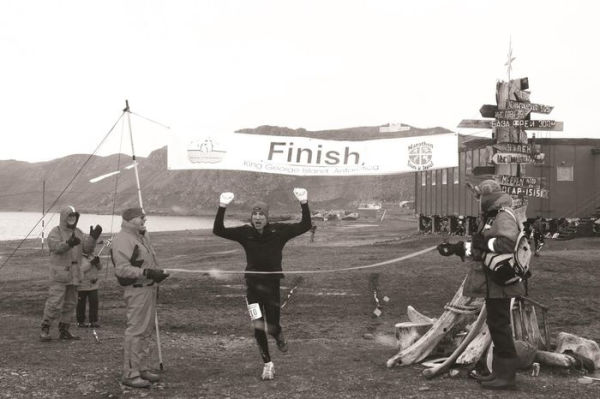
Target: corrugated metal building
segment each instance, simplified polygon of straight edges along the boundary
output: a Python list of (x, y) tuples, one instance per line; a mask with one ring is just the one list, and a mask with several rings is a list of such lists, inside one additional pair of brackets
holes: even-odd
[[(600, 139), (561, 139), (537, 138), (535, 144), (541, 144), (541, 152), (545, 154), (544, 164), (527, 165), (524, 175), (543, 179), (544, 186), (549, 192), (549, 198), (530, 198), (527, 213), (528, 217), (563, 218), (592, 217), (600, 206)], [(419, 172), (415, 172), (415, 213), (430, 216), (434, 215), (445, 216), (478, 216), (478, 205), (465, 185), (466, 181), (475, 182), (482, 180), (472, 175), (474, 167), (488, 165), (492, 141), (488, 139), (478, 139), (470, 140), (461, 135), (462, 140), (459, 157), (459, 166), (455, 168)]]

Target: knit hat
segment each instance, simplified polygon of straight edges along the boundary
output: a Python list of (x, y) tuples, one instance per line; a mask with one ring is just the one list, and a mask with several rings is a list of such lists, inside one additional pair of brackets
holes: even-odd
[(251, 209), (252, 209), (251, 213), (258, 212), (262, 212), (268, 219), (269, 208), (267, 204), (261, 201), (258, 201), (253, 204)]
[(136, 207), (134, 208), (129, 208), (123, 211), (122, 216), (123, 220), (128, 221), (140, 216), (144, 216), (145, 215), (141, 207)]
[(499, 183), (494, 180), (485, 180), (478, 185), (478, 190), (481, 196), (482, 195), (502, 191), (500, 186)]
[(498, 182), (494, 180), (485, 180), (476, 187), (476, 191), (479, 195), (482, 212), (487, 212), (499, 209), (502, 207), (512, 207), (512, 198), (507, 194), (503, 192)]

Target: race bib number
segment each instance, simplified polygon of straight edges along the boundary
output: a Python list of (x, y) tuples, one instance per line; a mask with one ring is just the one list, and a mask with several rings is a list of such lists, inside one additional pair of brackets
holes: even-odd
[(251, 320), (255, 320), (259, 319), (263, 316), (262, 315), (259, 304), (257, 303), (252, 303), (247, 305), (248, 311), (251, 318)]

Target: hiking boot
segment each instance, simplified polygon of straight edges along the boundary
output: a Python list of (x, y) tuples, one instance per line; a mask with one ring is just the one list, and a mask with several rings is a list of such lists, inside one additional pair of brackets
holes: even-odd
[(160, 380), (160, 375), (147, 370), (145, 370), (140, 372), (140, 377), (143, 379), (153, 383), (154, 382), (159, 382)]
[(494, 373), (492, 373), (485, 375), (478, 373), (474, 370), (470, 372), (468, 376), (471, 378), (475, 379), (477, 382), (481, 383), (487, 381), (491, 381), (496, 378)]
[(87, 328), (88, 326), (89, 325), (83, 322), (78, 322), (77, 325), (78, 328)]
[(274, 366), (273, 362), (267, 362), (269, 363), (264, 363), (264, 365), (261, 378), (263, 380), (273, 380), (274, 378)]
[(101, 327), (97, 322), (93, 322), (89, 324), (89, 327), (92, 328), (99, 328)]
[(496, 373), (495, 373), (498, 366), (498, 358), (499, 357), (495, 356), (492, 358), (491, 371), (488, 375), (483, 375), (478, 373), (474, 370), (469, 373), (469, 377), (473, 378), (474, 379), (479, 383), (492, 381), (496, 378)]
[(122, 380), (122, 384), (133, 388), (149, 388), (151, 385), (150, 381), (144, 379), (139, 376), (131, 378), (123, 378)]
[(275, 338), (277, 347), (280, 351), (285, 353), (286, 352), (288, 351), (288, 347), (287, 342), (282, 332), (280, 332)]
[(80, 337), (73, 335), (69, 332), (69, 324), (65, 323), (59, 323), (59, 338), (63, 340), (78, 340), (81, 338)]
[(518, 358), (503, 358), (494, 356), (493, 374), (497, 377), (490, 381), (482, 382), (481, 387), (485, 389), (500, 390), (514, 390), (516, 387), (516, 371), (518, 360)]
[(50, 333), (50, 327), (51, 326), (43, 324), (41, 328), (40, 339), (41, 341), (46, 342), (51, 340), (52, 339)]

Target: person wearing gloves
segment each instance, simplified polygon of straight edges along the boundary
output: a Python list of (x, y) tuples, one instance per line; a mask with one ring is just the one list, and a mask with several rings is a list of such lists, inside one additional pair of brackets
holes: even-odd
[[(500, 184), (493, 180), (485, 180), (473, 189), (475, 197), (479, 199), (481, 207), (481, 213), (476, 233), (473, 234), (471, 248), (473, 262), (466, 278), (463, 295), (473, 297), (484, 297), (487, 311), (486, 320), (494, 346), (493, 350), (492, 373), (488, 376), (477, 378), (483, 388), (502, 390), (515, 388), (516, 369), (519, 362), (510, 324), (510, 306), (511, 298), (526, 295), (525, 286), (521, 278), (511, 275), (512, 269), (509, 265), (500, 263), (492, 264), (495, 259), (505, 259), (499, 262), (507, 262), (511, 257), (501, 255), (513, 253), (521, 228), (512, 208), (512, 198), (501, 190)], [(437, 248), (442, 256), (458, 255), (463, 259), (467, 255), (464, 242), (460, 241), (455, 244), (443, 243)]]
[[(78, 298), (76, 312), (77, 326), (82, 327), (99, 328), (98, 319), (98, 310), (99, 304), (98, 293), (99, 285), (98, 272), (103, 268), (99, 257), (84, 253), (81, 266), (82, 276), (82, 280), (78, 288)], [(86, 313), (86, 304), (89, 303), (88, 312), (89, 325), (85, 323)]]
[(307, 198), (307, 190), (302, 188), (296, 188), (292, 191), (301, 204), (302, 218), (299, 223), (269, 223), (269, 206), (263, 202), (257, 202), (252, 206), (251, 215), (251, 224), (229, 228), (224, 227), (224, 219), (226, 207), (230, 204), (234, 197), (234, 193), (223, 193), (220, 197), (220, 203), (214, 223), (213, 232), (217, 236), (238, 242), (245, 250), (247, 263), (245, 278), (247, 291), (246, 298), (254, 329), (254, 333), (264, 365), (261, 379), (271, 381), (274, 377), (274, 365), (271, 359), (268, 346), (267, 333), (275, 339), (278, 349), (283, 352), (287, 352), (287, 343), (284, 337), (280, 323), (280, 279), (284, 277), (282, 271), (282, 251), (287, 241), (310, 230), (312, 224)]
[(147, 237), (145, 224), (146, 218), (142, 208), (128, 208), (122, 214), (122, 223), (120, 232), (115, 235), (111, 245), (111, 258), (115, 268), (115, 274), (119, 282), (124, 287), (124, 295), (127, 311), (127, 326), (124, 336), (124, 366), (122, 384), (136, 388), (149, 388), (151, 383), (160, 381), (160, 376), (151, 371), (151, 353), (154, 347), (153, 336), (153, 325), (156, 308), (157, 285), (169, 275), (159, 268), (156, 254)]
[(90, 235), (85, 235), (77, 226), (80, 215), (73, 206), (67, 206), (60, 211), (59, 225), (53, 228), (48, 235), (48, 244), (50, 252), (50, 263), (49, 268), (50, 280), (49, 293), (45, 305), (40, 337), (41, 341), (51, 341), (50, 329), (52, 322), (58, 318), (59, 339), (76, 340), (80, 338), (73, 335), (69, 330), (70, 324), (73, 318), (77, 299), (77, 287), (82, 279), (82, 273), (80, 267), (84, 251), (90, 253), (94, 250), (96, 242), (102, 231), (102, 227), (98, 225), (90, 230)]

